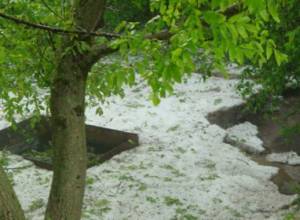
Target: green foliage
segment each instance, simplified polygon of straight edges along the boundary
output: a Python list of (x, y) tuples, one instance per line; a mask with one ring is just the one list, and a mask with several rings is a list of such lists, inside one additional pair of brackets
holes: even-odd
[[(36, 114), (45, 109), (43, 102), (47, 95), (41, 91), (50, 86), (51, 79), (51, 75), (53, 71), (54, 55), (51, 48), (52, 42), (55, 43), (55, 37), (46, 32), (42, 32), (21, 26), (17, 26), (13, 23), (1, 19), (0, 28), (0, 96), (3, 101), (4, 109), (8, 120), (12, 121), (14, 116), (28, 113), (34, 109)], [(45, 23), (52, 25), (64, 25), (62, 21), (57, 19), (57, 17), (39, 2), (33, 1), (20, 0), (18, 1), (1, 1), (0, 6), (0, 11), (25, 19), (30, 20), (34, 22)], [(45, 1), (53, 8), (58, 1)]]
[(9, 160), (8, 156), (6, 151), (2, 151), (2, 153), (0, 155), (0, 165), (1, 167), (5, 167), (8, 166)]
[(146, 198), (146, 202), (147, 201), (151, 203), (154, 204), (158, 202), (158, 199), (150, 196), (147, 196)]
[[(279, 65), (285, 60), (285, 55), (279, 51), (273, 41), (269, 37), (265, 22), (269, 22), (272, 18), (278, 21), (277, 16), (276, 5), (274, 1), (259, 1), (259, 5), (252, 1), (239, 2), (233, 1), (187, 1), (179, 0), (177, 1), (151, 1), (151, 10), (155, 16), (145, 24), (142, 30), (138, 22), (122, 22), (115, 30), (123, 33), (123, 37), (112, 42), (112, 46), (119, 49), (122, 58), (114, 60), (111, 64), (107, 63), (101, 66), (100, 70), (94, 69), (95, 74), (91, 74), (91, 79), (93, 94), (101, 98), (111, 94), (123, 94), (122, 84), (134, 85), (135, 79), (135, 74), (139, 73), (140, 77), (145, 80), (152, 90), (150, 97), (154, 104), (159, 104), (160, 98), (173, 93), (173, 84), (181, 83), (184, 76), (195, 71), (197, 62), (201, 64), (199, 69), (208, 74), (213, 70), (218, 69), (226, 75), (225, 65), (229, 61), (241, 64), (248, 62), (261, 66), (272, 58), (270, 54), (274, 53)], [(149, 33), (157, 33), (168, 29), (172, 36), (166, 41), (148, 39)], [(237, 6), (237, 12), (232, 15), (226, 11), (233, 6)]]
[[(270, 37), (268, 22), (278, 22), (277, 1), (270, 0), (250, 1), (237, 1), (233, 0), (215, 1), (178, 0), (174, 1), (156, 0), (131, 1), (109, 0), (107, 4), (105, 16), (106, 23), (102, 30), (114, 30), (123, 36), (116, 39), (95, 38), (95, 42), (101, 44), (105, 43), (120, 51), (115, 56), (95, 65), (88, 79), (88, 92), (91, 101), (104, 101), (106, 97), (115, 94), (124, 95), (123, 88), (125, 84), (131, 86), (138, 82), (136, 78), (146, 81), (152, 90), (150, 97), (154, 104), (159, 104), (161, 98), (173, 93), (173, 84), (182, 82), (185, 75), (189, 75), (197, 68), (209, 75), (212, 70), (217, 69), (226, 74), (225, 65), (229, 61), (241, 64), (248, 62), (260, 66), (273, 59), (280, 65), (285, 60), (285, 56)], [(4, 110), (8, 119), (12, 121), (16, 114), (22, 115), (33, 111), (37, 115), (47, 110), (49, 91), (51, 87), (53, 74), (57, 60), (56, 53), (61, 45), (63, 37), (43, 31), (21, 26), (6, 20), (1, 20), (0, 31), (0, 88), (0, 96), (3, 100)], [(11, 1), (0, 2), (0, 10), (8, 14), (36, 23), (44, 23), (49, 25), (66, 29), (73, 29), (72, 6), (71, 1), (52, 1), (48, 0), (38, 1), (21, 0)], [(86, 44), (81, 43), (74, 35), (74, 44), (63, 53), (89, 52), (91, 48)], [(152, 34), (168, 30), (170, 35), (164, 40), (159, 40), (155, 37), (148, 37)]]
[(95, 179), (91, 177), (87, 177), (86, 180), (86, 185), (93, 185), (95, 183)]
[(167, 196), (165, 197), (164, 198), (164, 203), (168, 206), (178, 205), (182, 205), (182, 202), (177, 198), (175, 198)]
[(99, 217), (103, 217), (103, 215), (111, 210), (110, 205), (111, 202), (109, 200), (105, 199), (100, 199), (96, 201), (95, 202), (95, 208), (94, 208), (87, 210), (86, 211), (85, 215), (87, 216), (91, 215), (89, 214), (95, 215)]
[(284, 218), (284, 220), (296, 220), (295, 214), (294, 213), (291, 213), (287, 214)]
[(36, 210), (41, 208), (45, 206), (44, 200), (42, 199), (38, 199), (36, 200), (35, 200), (30, 204), (29, 209), (30, 212), (36, 211)]
[(177, 217), (173, 219), (193, 220), (198, 220), (199, 218), (193, 215), (188, 213), (188, 209), (181, 208), (177, 208), (176, 211)]
[[(253, 65), (246, 70), (243, 75), (243, 79), (239, 87), (240, 90), (245, 97), (248, 97), (256, 93), (254, 83), (261, 84), (261, 89), (259, 95), (252, 96), (251, 103), (256, 110), (261, 109), (266, 104), (272, 102), (276, 105), (278, 95), (281, 95), (286, 89), (291, 88), (295, 89), (300, 87), (300, 67), (299, 63), (300, 51), (300, 27), (299, 23), (300, 19), (300, 2), (296, 0), (289, 1), (282, 1), (279, 6), (278, 13), (274, 12), (275, 10), (272, 5), (268, 5), (269, 10), (274, 19), (267, 22), (265, 26), (268, 30), (268, 34), (272, 39), (267, 40), (265, 51), (268, 62), (264, 63), (261, 67), (259, 66)], [(254, 82), (249, 82), (248, 79), (254, 80)]]
[(300, 124), (298, 123), (294, 124), (296, 125), (291, 126), (287, 126), (286, 127), (285, 122), (281, 122), (283, 123), (283, 128), (281, 130), (282, 136), (287, 140), (285, 141), (289, 142), (289, 140), (293, 140), (297, 138), (300, 134)]

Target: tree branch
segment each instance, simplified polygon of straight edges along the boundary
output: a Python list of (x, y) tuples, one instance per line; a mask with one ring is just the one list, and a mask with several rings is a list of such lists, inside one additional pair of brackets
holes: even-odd
[[(92, 64), (96, 63), (101, 58), (116, 52), (120, 49), (118, 48), (112, 48), (105, 44), (93, 48), (92, 50), (91, 50), (89, 55), (88, 56), (89, 63)], [(145, 35), (145, 39), (156, 40), (166, 40), (170, 39), (173, 35), (174, 34), (168, 31), (169, 30), (166, 30), (156, 33)]]
[(53, 33), (60, 34), (75, 34), (79, 35), (96, 36), (100, 36), (108, 38), (116, 38), (120, 37), (120, 34), (104, 32), (96, 31), (98, 32), (90, 32), (74, 30), (67, 30), (56, 27), (52, 27), (47, 25), (33, 23), (28, 21), (17, 18), (0, 12), (0, 17), (13, 22), (17, 24), (23, 25), (28, 27), (42, 30), (49, 31)]
[(90, 52), (87, 56), (87, 58), (89, 65), (92, 65), (96, 63), (100, 59), (103, 57), (104, 57), (118, 51), (120, 49), (118, 48), (114, 48), (107, 46), (109, 45), (104, 44), (93, 48), (92, 48)]
[(168, 31), (169, 30), (166, 30), (156, 33), (145, 35), (146, 40), (147, 39), (154, 40), (166, 40), (170, 39), (173, 35), (174, 34)]

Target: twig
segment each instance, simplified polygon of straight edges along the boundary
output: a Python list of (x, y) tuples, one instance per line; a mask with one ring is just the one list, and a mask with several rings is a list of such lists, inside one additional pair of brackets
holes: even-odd
[(62, 20), (64, 20), (64, 18), (62, 17), (57, 13), (43, 0), (41, 0), (42, 4), (51, 12), (56, 16), (58, 17)]

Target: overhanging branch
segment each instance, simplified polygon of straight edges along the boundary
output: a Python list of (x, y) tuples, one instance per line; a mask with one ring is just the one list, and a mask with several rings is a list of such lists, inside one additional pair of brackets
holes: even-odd
[[(118, 48), (113, 48), (105, 44), (98, 46), (96, 46), (91, 50), (89, 55), (88, 56), (89, 63), (95, 63), (101, 58), (116, 52), (120, 49)], [(169, 40), (173, 35), (172, 33), (167, 30), (165, 30), (160, 32), (146, 35), (144, 37), (145, 39), (156, 40)]]
[(24, 20), (8, 15), (4, 13), (0, 12), (0, 17), (7, 20), (11, 21), (17, 24), (26, 26), (31, 28), (43, 30), (54, 33), (59, 34), (74, 34), (81, 35), (94, 36), (112, 38), (116, 38), (120, 37), (120, 35), (115, 33), (101, 32), (100, 31), (94, 32), (90, 32), (74, 30), (67, 30), (56, 27), (52, 27), (47, 25), (42, 24), (38, 24), (34, 23)]

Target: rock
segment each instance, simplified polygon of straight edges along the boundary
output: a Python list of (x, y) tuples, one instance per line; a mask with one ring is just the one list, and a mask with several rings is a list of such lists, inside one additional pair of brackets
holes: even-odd
[(227, 129), (226, 132), (225, 139), (224, 137), (224, 142), (240, 148), (245, 151), (249, 153), (255, 154), (263, 152), (266, 149), (264, 149), (262, 140), (257, 137), (258, 133), (258, 131), (257, 127), (249, 122), (244, 122), (244, 123), (236, 125)]
[(292, 151), (288, 152), (280, 153), (274, 153), (267, 155), (266, 159), (271, 162), (276, 162), (283, 163), (291, 165), (300, 165), (300, 157), (296, 152)]

